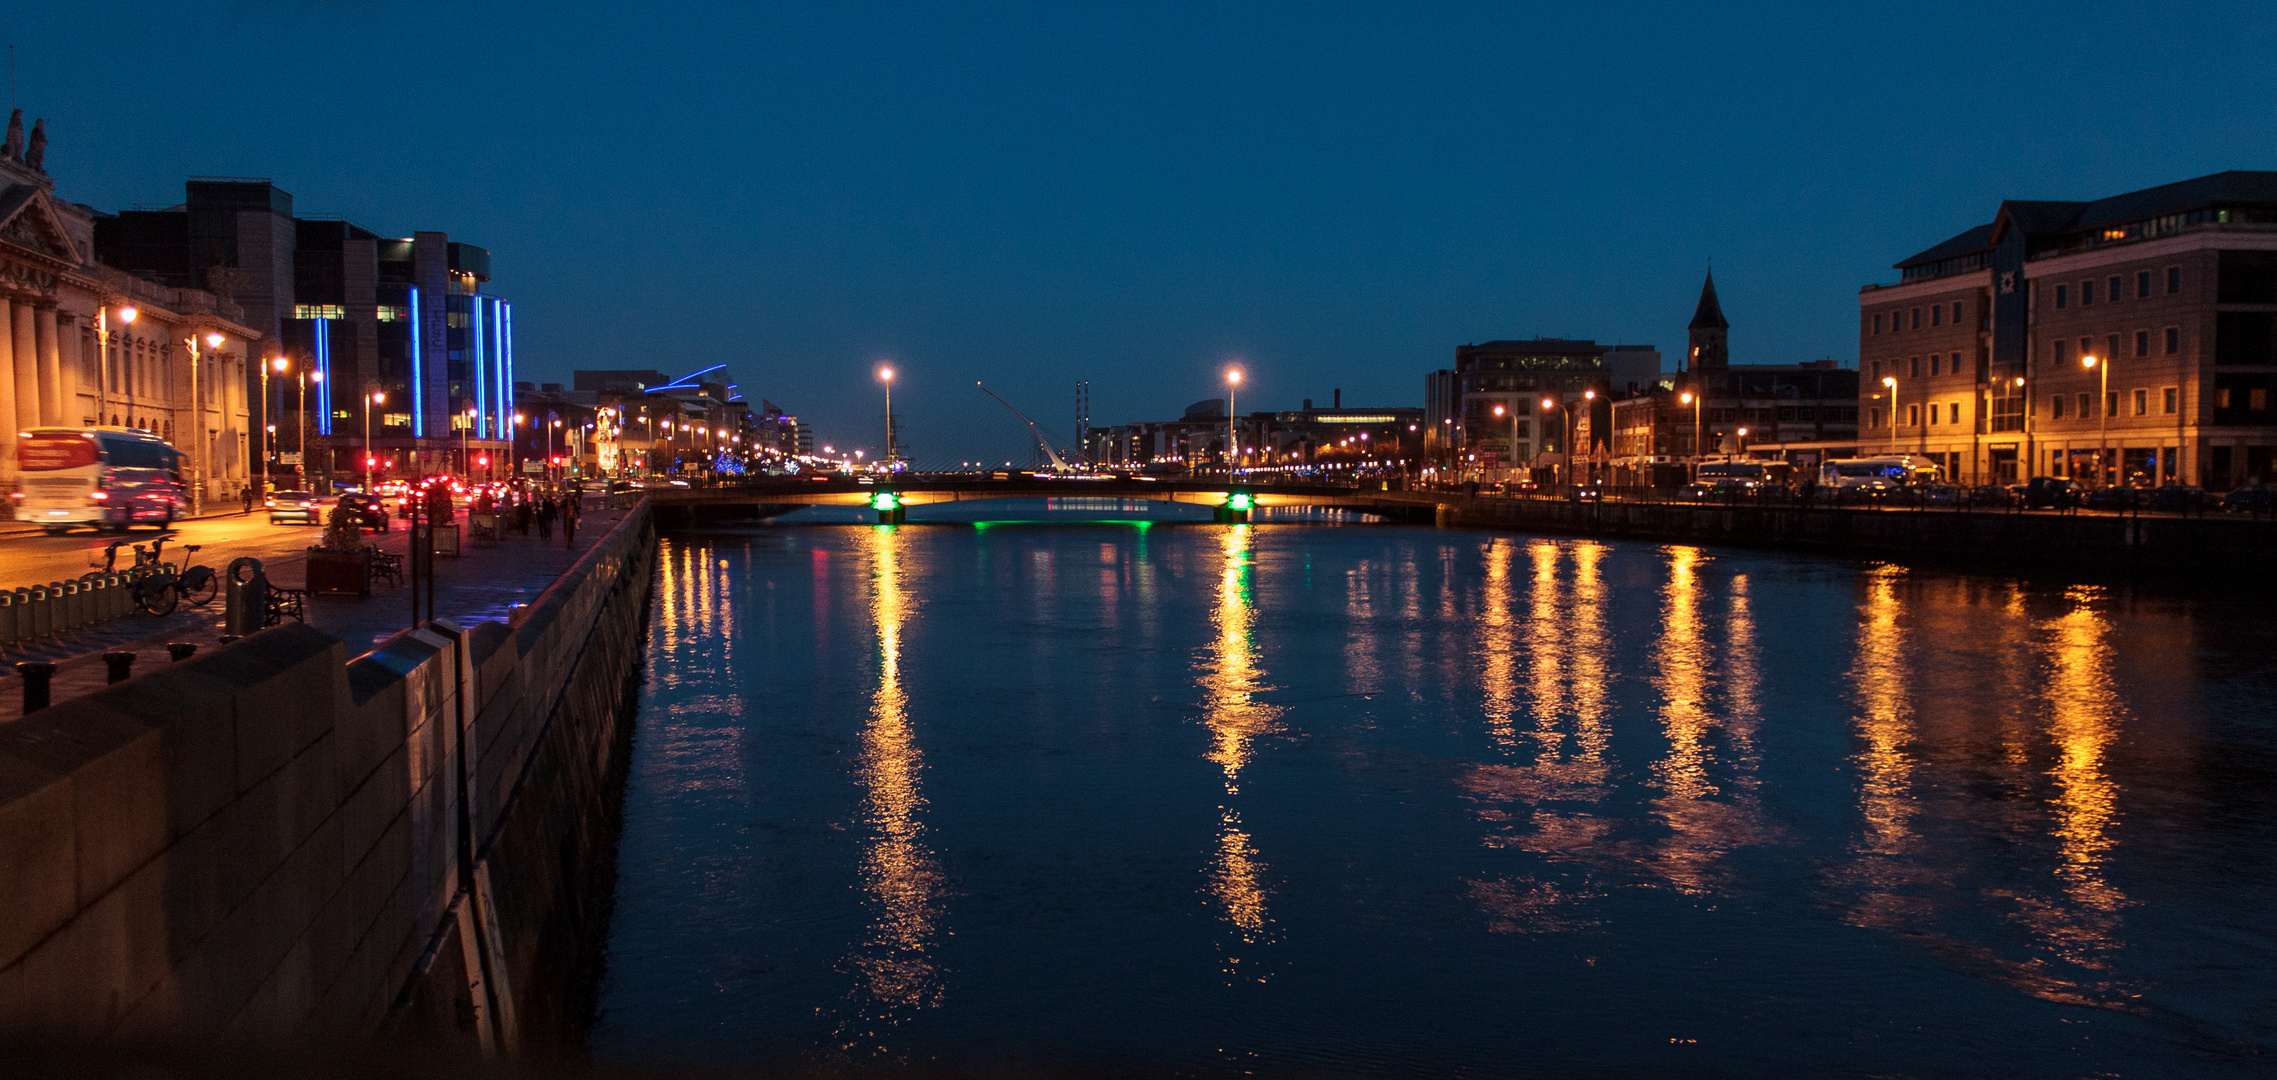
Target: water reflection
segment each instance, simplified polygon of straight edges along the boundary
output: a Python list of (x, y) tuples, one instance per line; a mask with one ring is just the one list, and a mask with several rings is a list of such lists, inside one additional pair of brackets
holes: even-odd
[(871, 614), (877, 649), (877, 684), (860, 742), (862, 752), (858, 778), (865, 790), (864, 816), (871, 833), (859, 861), (859, 875), (873, 913), (867, 936), (847, 960), (858, 976), (854, 1014), (871, 1027), (867, 1030), (840, 1030), (849, 1050), (861, 1039), (877, 1037), (877, 1028), (900, 1022), (908, 1011), (940, 1004), (939, 975), (931, 955), (943, 913), (938, 903), (944, 880), (935, 855), (926, 842), (921, 812), (926, 804), (919, 781), (926, 764), (911, 727), (908, 694), (902, 682), (902, 631), (913, 607), (902, 580), (901, 531), (890, 527), (873, 527), (868, 532)]
[[(1266, 689), (1258, 662), (1252, 575), (1253, 526), (1241, 525), (1224, 530), (1210, 650), (1198, 665), (1212, 743), (1207, 758), (1222, 769), (1225, 801), (1221, 808), (1215, 856), (1206, 873), (1207, 888), (1225, 919), (1235, 927), (1243, 944), (1254, 945), (1264, 940), (1268, 921), (1266, 868), (1235, 807), (1244, 768), (1251, 763), (1257, 739), (1278, 732), (1280, 708), (1255, 698)], [(1226, 973), (1233, 976), (1243, 957), (1229, 953)]]
[(2104, 967), (2102, 953), (2113, 947), (2124, 895), (2107, 880), (2104, 867), (2113, 845), (2118, 785), (2105, 773), (2106, 758), (2125, 716), (2110, 671), (2117, 651), (2109, 640), (2109, 622), (2096, 606), (2096, 589), (2076, 588), (2066, 597), (2071, 610), (2041, 625), (2039, 650), (2048, 669), (2049, 732), (2055, 758), (2049, 773), (2056, 784), (2054, 835), (2058, 844), (2058, 878), (2069, 901), (2068, 910), (2049, 908), (2027, 909), (2026, 918), (2065, 960), (2090, 968)]

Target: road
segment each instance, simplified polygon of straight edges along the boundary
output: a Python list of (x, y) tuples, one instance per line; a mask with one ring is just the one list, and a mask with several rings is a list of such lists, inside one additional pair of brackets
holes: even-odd
[[(319, 539), (321, 527), (298, 525), (270, 525), (265, 511), (250, 514), (234, 514), (176, 523), (163, 552), (168, 561), (181, 563), (180, 544), (203, 545), (195, 561), (221, 569), (233, 558), (249, 555), (259, 558), (274, 572), (280, 562), (298, 563), (306, 548)], [(90, 561), (100, 562), (104, 547), (121, 536), (80, 530), (56, 538), (39, 533), (13, 533), (0, 537), (0, 587), (17, 588), (76, 578), (96, 568)], [(154, 529), (139, 527), (124, 535), (131, 543), (148, 544), (162, 535)], [(132, 548), (121, 548), (117, 569), (123, 570), (132, 565)], [(297, 583), (301, 575), (297, 570), (288, 576)]]

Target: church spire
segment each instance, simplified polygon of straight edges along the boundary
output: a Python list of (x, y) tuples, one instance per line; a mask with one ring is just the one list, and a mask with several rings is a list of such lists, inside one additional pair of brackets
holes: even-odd
[(1730, 325), (1721, 312), (1712, 276), (1712, 269), (1706, 277), (1696, 312), (1688, 328), (1694, 330), (1709, 328), (1727, 331)]
[(1688, 328), (1688, 349), (1685, 366), (1689, 370), (1720, 370), (1728, 367), (1728, 322), (1721, 311), (1710, 270), (1706, 278), (1696, 312)]

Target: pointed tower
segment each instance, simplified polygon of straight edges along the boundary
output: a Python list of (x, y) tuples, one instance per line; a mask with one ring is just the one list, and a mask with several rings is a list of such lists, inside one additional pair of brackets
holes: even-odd
[(1707, 275), (1696, 311), (1688, 329), (1689, 346), (1685, 365), (1688, 370), (1722, 370), (1728, 366), (1727, 336), (1729, 324), (1721, 312), (1713, 281), (1712, 270)]

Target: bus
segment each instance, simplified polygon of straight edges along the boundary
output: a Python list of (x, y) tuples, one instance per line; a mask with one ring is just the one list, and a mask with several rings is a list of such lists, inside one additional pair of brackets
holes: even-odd
[(75, 526), (90, 526), (99, 531), (123, 531), (135, 524), (152, 524), (164, 529), (187, 511), (186, 488), (180, 475), (180, 454), (166, 442), (144, 431), (120, 428), (33, 428), (18, 436), (19, 489), (11, 493), (17, 520), (41, 525), (52, 536)]
[(1819, 484), (1823, 492), (1855, 491), (1860, 493), (1879, 494), (1939, 482), (1940, 468), (1928, 458), (1906, 455), (1899, 456), (1829, 460), (1821, 465)]
[(1791, 485), (1793, 466), (1784, 461), (1728, 460), (1719, 462), (1706, 462), (1697, 467), (1696, 475), (1698, 483), (1714, 485), (1719, 482), (1737, 481), (1759, 487), (1787, 487)]

